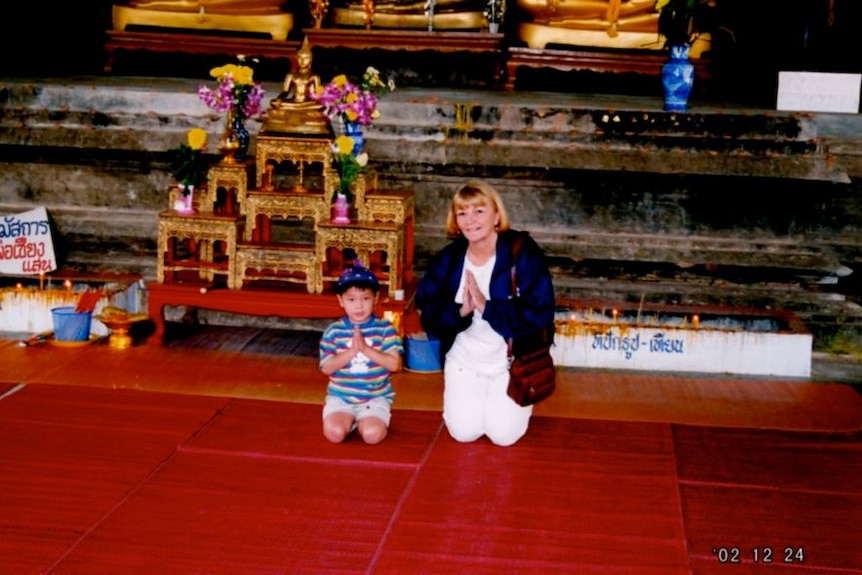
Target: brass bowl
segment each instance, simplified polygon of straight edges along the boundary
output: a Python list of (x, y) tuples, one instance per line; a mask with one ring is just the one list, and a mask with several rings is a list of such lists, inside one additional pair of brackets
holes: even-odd
[(132, 346), (133, 339), (129, 332), (134, 325), (149, 318), (145, 315), (137, 314), (124, 316), (106, 316), (100, 315), (95, 318), (111, 330), (109, 341), (109, 345), (114, 348), (121, 349), (125, 349)]

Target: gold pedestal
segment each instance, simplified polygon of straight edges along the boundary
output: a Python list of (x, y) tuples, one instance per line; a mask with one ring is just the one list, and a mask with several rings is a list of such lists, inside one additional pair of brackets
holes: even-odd
[[(431, 30), (479, 30), (488, 28), (487, 20), (481, 11), (465, 11), (464, 12), (434, 13)], [(372, 27), (377, 28), (428, 30), (428, 18), (423, 14), (399, 14), (375, 12), (373, 16)], [(364, 10), (352, 8), (335, 7), (331, 13), (332, 23), (338, 26), (357, 27), (366, 27), (366, 16)]]
[(111, 330), (109, 338), (109, 347), (117, 349), (127, 349), (133, 345), (133, 339), (130, 333), (131, 328), (137, 323), (146, 319), (139, 314), (134, 316), (118, 316), (114, 317), (106, 316), (98, 316), (95, 318)]
[[(388, 295), (393, 298), (396, 291), (402, 289), (402, 274), (406, 264), (404, 256), (404, 225), (392, 223), (364, 222), (342, 225), (326, 221), (319, 223), (316, 235), (316, 258), (324, 270), (320, 281), (327, 282), (337, 281), (342, 269), (331, 269), (327, 263), (327, 251), (331, 248), (339, 250), (352, 249), (363, 263), (375, 272), (382, 285), (388, 286)], [(374, 269), (372, 256), (376, 253), (384, 253), (387, 270)]]
[(151, 10), (119, 5), (113, 5), (112, 10), (112, 21), (114, 30), (123, 31), (129, 26), (146, 26), (164, 28), (174, 28), (259, 33), (269, 34), (273, 40), (285, 41), (294, 24), (292, 14), (281, 12), (269, 14), (255, 14), (251, 15)]
[[(157, 279), (159, 283), (171, 280), (173, 276), (181, 272), (196, 272), (200, 280), (213, 282), (216, 275), (224, 276), (228, 287), (233, 288), (236, 245), (243, 232), (245, 221), (245, 216), (221, 216), (210, 213), (199, 213), (191, 215), (181, 215), (171, 211), (166, 211), (159, 214), (158, 257)], [(180, 254), (178, 248), (182, 240), (187, 240), (188, 253)]]
[[(206, 205), (211, 206), (216, 213), (222, 213), (226, 215), (232, 215), (243, 210), (248, 192), (248, 181), (255, 181), (255, 164), (253, 158), (244, 161), (231, 163), (219, 162), (208, 169), (207, 184), (208, 193)], [(219, 201), (218, 193), (221, 188), (224, 192), (223, 203)]]
[(109, 346), (116, 349), (126, 349), (132, 346), (133, 341), (131, 336), (127, 330), (119, 329), (112, 332), (109, 338)]
[(329, 217), (329, 212), (323, 194), (319, 192), (275, 191), (253, 191), (249, 192), (246, 201), (246, 219), (244, 240), (248, 242), (252, 241), (266, 243), (271, 241), (271, 232), (268, 222), (274, 218), (295, 218), (301, 221), (307, 218), (312, 220), (316, 228), (317, 222)]
[(321, 165), (321, 169), (330, 164), (332, 155), (331, 140), (327, 137), (297, 137), (291, 138), (261, 134), (257, 138), (255, 147), (256, 171), (256, 187), (260, 188), (263, 184), (262, 178), (266, 171), (267, 162), (272, 162), (276, 164), (286, 161), (294, 163), (297, 167), (299, 179), (296, 190), (304, 190), (304, 170), (307, 165), (317, 163)]
[[(544, 49), (548, 44), (612, 49), (645, 50), (660, 52), (664, 49), (664, 39), (655, 31), (618, 31), (615, 36), (610, 35), (604, 30), (594, 30), (559, 27), (528, 22), (519, 24), (518, 37), (526, 43), (529, 48)], [(704, 52), (709, 50), (711, 39), (709, 34), (702, 34), (691, 47), (690, 58), (700, 58)]]

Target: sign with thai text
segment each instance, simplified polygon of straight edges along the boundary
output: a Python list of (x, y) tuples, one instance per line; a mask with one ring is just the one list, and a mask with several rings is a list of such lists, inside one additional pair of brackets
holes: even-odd
[(810, 333), (796, 333), (756, 331), (741, 329), (707, 328), (700, 326), (653, 326), (615, 325), (599, 329), (573, 329), (559, 324), (551, 354), (557, 365), (584, 368), (615, 369), (685, 372), (731, 373), (806, 377), (810, 375), (813, 338)]
[(23, 275), (46, 273), (56, 270), (56, 261), (49, 223), (45, 207), (40, 207), (26, 212), (0, 217), (0, 274)]
[(855, 114), (859, 112), (861, 74), (779, 71), (777, 109), (783, 111), (839, 112)]

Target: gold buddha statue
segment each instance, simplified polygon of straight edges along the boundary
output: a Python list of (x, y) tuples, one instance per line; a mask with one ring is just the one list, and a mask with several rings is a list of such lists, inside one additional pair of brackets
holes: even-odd
[[(367, 27), (366, 7), (371, 9), (371, 27), (376, 28), (428, 30), (428, 18), (426, 14), (427, 0), (347, 0), (333, 0), (330, 15), (331, 22), (336, 26), (351, 27)], [(486, 29), (488, 25), (484, 13), (486, 2), (482, 0), (437, 0), (434, 6), (432, 30), (453, 30)]]
[(265, 133), (282, 133), (327, 136), (331, 135), (330, 124), (323, 111), (323, 107), (311, 95), (323, 88), (319, 77), (311, 72), (312, 53), (306, 37), (297, 53), (298, 70), (294, 73), (288, 73), (285, 77), (281, 93), (271, 101), (262, 130)]
[(112, 7), (113, 26), (115, 30), (124, 30), (131, 25), (165, 28), (179, 28), (203, 30), (218, 30), (268, 34), (275, 40), (285, 40), (293, 25), (293, 15), (283, 10), (286, 0), (128, 0)]
[(520, 23), (518, 35), (532, 48), (544, 48), (548, 43), (611, 48), (661, 49), (663, 44), (658, 34), (658, 13), (655, 9), (656, 0), (517, 0), (517, 6), (532, 16), (532, 22)]

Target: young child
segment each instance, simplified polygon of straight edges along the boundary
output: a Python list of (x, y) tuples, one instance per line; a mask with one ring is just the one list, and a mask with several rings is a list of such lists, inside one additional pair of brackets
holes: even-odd
[(330, 377), (323, 412), (323, 433), (328, 440), (335, 443), (343, 442), (355, 428), (366, 444), (377, 444), (386, 437), (391, 415), (391, 405), (395, 395), (389, 375), (401, 369), (403, 348), (401, 339), (391, 322), (372, 315), (380, 287), (376, 276), (357, 261), (352, 268), (345, 269), (337, 281), (335, 290), (338, 302), (345, 312), (345, 317), (333, 323), (324, 331), (320, 343), (320, 370)]

